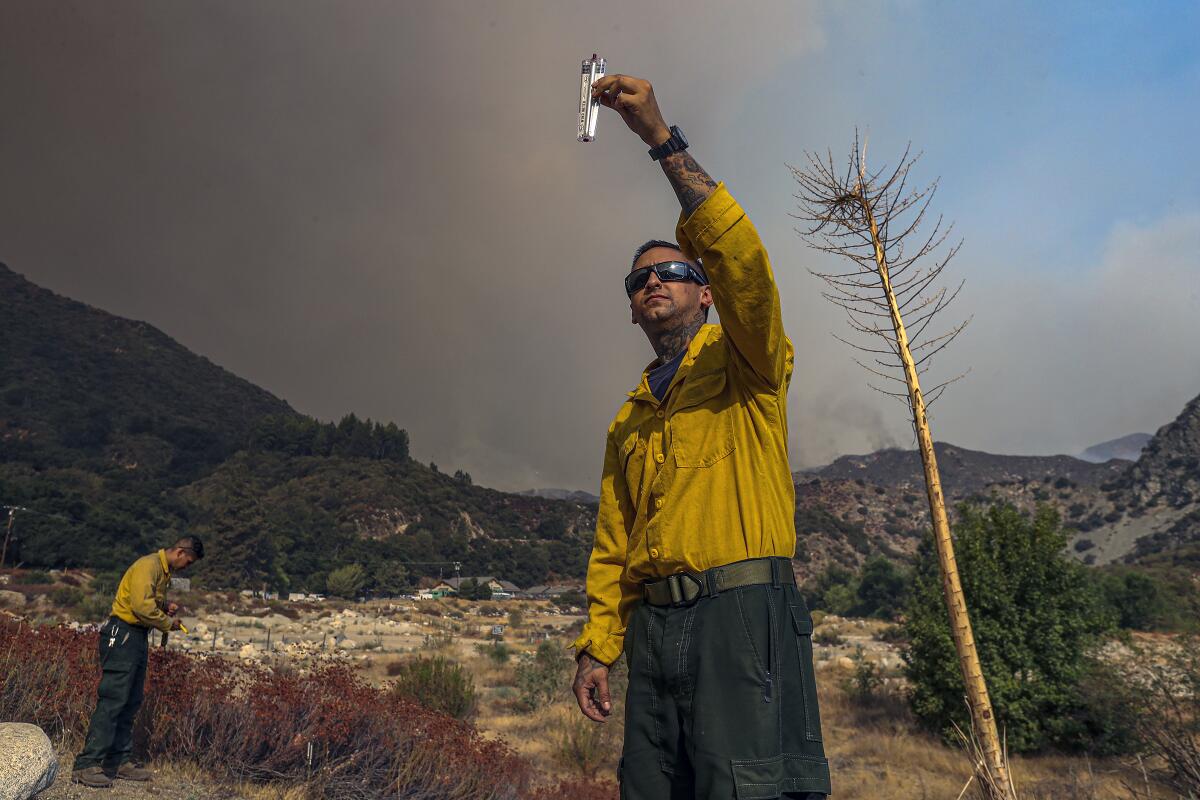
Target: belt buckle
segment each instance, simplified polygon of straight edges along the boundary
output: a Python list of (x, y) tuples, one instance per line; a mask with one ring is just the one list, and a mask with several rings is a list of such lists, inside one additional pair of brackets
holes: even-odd
[(668, 576), (667, 581), (673, 607), (688, 605), (698, 599), (702, 592), (703, 586), (698, 577), (686, 572), (680, 572)]

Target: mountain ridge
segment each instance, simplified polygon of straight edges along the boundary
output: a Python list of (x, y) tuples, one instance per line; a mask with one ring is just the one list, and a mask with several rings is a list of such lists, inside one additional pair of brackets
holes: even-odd
[[(198, 531), (215, 543), (199, 572), (213, 586), (277, 585), (320, 591), (328, 571), (348, 563), (410, 565), (413, 577), (438, 572), (437, 564), (460, 563), (474, 574), (496, 574), (518, 583), (582, 577), (591, 543), (596, 497), (588, 492), (553, 489), (508, 493), (473, 485), (464, 471), (451, 476), (410, 459), (406, 431), (349, 414), (337, 423), (323, 423), (299, 413), (284, 401), (180, 345), (159, 329), (55, 295), (0, 264), (0, 286), (11, 311), (0, 341), (0, 502), (32, 509), (20, 514), (14, 549), (23, 560), (42, 566), (81, 565), (117, 569), (179, 530)], [(1072, 456), (1001, 456), (941, 442), (935, 444), (948, 502), (1001, 499), (1027, 509), (1046, 502), (1060, 508), (1076, 556), (1090, 563), (1151, 557), (1200, 538), (1200, 404), (1198, 397), (1150, 439), (1136, 462), (1112, 459), (1096, 464)], [(885, 449), (871, 454), (843, 456), (826, 466), (796, 472), (797, 573), (808, 574), (832, 563), (854, 568), (874, 553), (910, 560), (928, 522), (923, 471), (916, 450)]]

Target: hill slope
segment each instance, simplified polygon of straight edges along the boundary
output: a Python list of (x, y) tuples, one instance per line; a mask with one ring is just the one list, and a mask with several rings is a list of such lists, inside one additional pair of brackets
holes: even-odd
[(188, 471), (219, 462), (243, 444), (257, 420), (267, 415), (296, 415), (284, 401), (195, 354), (149, 324), (120, 318), (38, 287), (0, 263), (0, 297), (4, 298), (5, 319), (0, 341), (0, 457), (41, 467), (87, 466), (98, 471), (114, 468), (185, 477)]
[[(321, 423), (294, 411), (282, 400), (193, 353), (148, 324), (121, 318), (44, 290), (0, 264), (0, 294), (5, 300), (6, 320), (0, 334), (0, 505), (21, 505), (10, 560), (43, 567), (84, 566), (118, 569), (184, 530), (204, 534), (211, 554), (197, 570), (210, 586), (293, 586), (322, 591), (327, 572), (347, 563), (462, 561), (464, 570), (538, 582), (555, 575), (581, 576), (586, 559), (594, 510), (560, 500), (513, 496), (470, 485), (410, 460), (406, 431), (348, 415), (339, 424)], [(439, 563), (413, 565), (412, 575), (438, 574)]]
[(1119, 558), (1134, 560), (1161, 553), (1165, 550), (1200, 541), (1200, 395), (1188, 403), (1175, 420), (1160, 428), (1145, 446), (1139, 459), (1114, 480), (1103, 486), (1113, 510), (1106, 524), (1089, 534), (1096, 545), (1100, 561), (1109, 561)]
[(1131, 461), (1137, 460), (1145, 446), (1152, 438), (1151, 434), (1136, 433), (1097, 444), (1086, 449), (1077, 456), (1082, 460), (1097, 463), (1102, 463), (1115, 458)]

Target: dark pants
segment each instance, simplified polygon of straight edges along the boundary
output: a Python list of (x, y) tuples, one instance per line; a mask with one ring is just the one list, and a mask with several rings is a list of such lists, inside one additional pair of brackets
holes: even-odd
[(85, 746), (74, 762), (74, 770), (100, 765), (107, 771), (115, 770), (129, 759), (132, 745), (132, 729), (134, 718), (143, 701), (148, 649), (148, 628), (131, 625), (114, 616), (100, 629), (99, 654), (102, 671), (96, 707), (90, 721)]
[(795, 585), (781, 582), (781, 586), (755, 585), (732, 589), (679, 607), (656, 607), (643, 603), (634, 610), (624, 639), (629, 668), (624, 747), (619, 772), (621, 800), (765, 800), (769, 798), (819, 798), (830, 793), (829, 765), (824, 755), (812, 658), (812, 619)]

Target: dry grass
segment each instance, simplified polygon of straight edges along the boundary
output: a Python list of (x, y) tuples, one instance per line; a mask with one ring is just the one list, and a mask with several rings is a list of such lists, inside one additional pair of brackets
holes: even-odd
[[(964, 791), (971, 777), (971, 762), (966, 754), (919, 729), (901, 695), (902, 683), (894, 671), (887, 671), (887, 690), (866, 707), (856, 706), (841, 687), (846, 673), (831, 656), (847, 648), (818, 648), (818, 666), (825, 749), (830, 760), (835, 793), (839, 800), (877, 800), (884, 797), (918, 800), (966, 800), (977, 797), (973, 786)], [(463, 662), (475, 673), (481, 690), (478, 726), (486, 735), (502, 737), (546, 776), (573, 777), (558, 752), (566, 722), (579, 714), (565, 680), (562, 698), (550, 707), (528, 714), (513, 712), (504, 696), (504, 686), (511, 686), (511, 665), (500, 666), (477, 653)], [(1129, 786), (1138, 787), (1140, 800), (1175, 800), (1174, 795), (1152, 782), (1146, 795), (1142, 775), (1135, 761), (1099, 760), (1059, 755), (1013, 757), (1010, 766), (1021, 800), (1134, 800)], [(607, 724), (616, 726), (610, 752), (596, 773), (602, 778), (613, 778), (620, 747), (620, 718), (615, 715)], [(849, 620), (837, 626), (859, 642), (877, 632), (870, 623), (862, 627)], [(894, 648), (876, 643), (874, 657), (895, 655)]]

